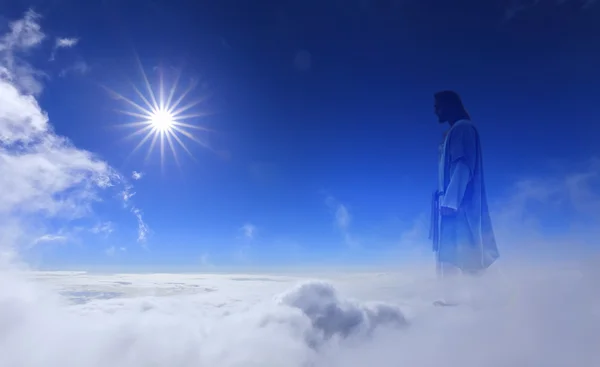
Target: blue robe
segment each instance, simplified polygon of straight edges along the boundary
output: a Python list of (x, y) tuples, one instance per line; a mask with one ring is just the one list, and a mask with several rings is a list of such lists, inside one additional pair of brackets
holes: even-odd
[[(438, 263), (453, 265), (465, 272), (478, 272), (489, 267), (499, 256), (488, 207), (483, 172), (482, 155), (478, 131), (473, 123), (467, 120), (460, 120), (453, 125), (448, 132), (440, 149), (439, 182), (438, 192), (434, 196), (432, 223), (432, 237)], [(454, 215), (441, 216), (439, 209), (442, 205), (456, 210)]]

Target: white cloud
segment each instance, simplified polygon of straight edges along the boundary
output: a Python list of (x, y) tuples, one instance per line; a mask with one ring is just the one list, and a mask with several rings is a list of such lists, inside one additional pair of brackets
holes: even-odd
[(35, 70), (28, 64), (18, 58), (18, 53), (26, 51), (38, 45), (43, 41), (45, 37), (38, 23), (40, 15), (30, 10), (25, 15), (23, 19), (9, 23), (10, 31), (0, 39), (0, 78), (5, 82), (10, 83), (12, 88), (18, 88), (20, 92), (27, 94), (37, 94), (41, 92), (42, 86), (38, 79), (43, 74)]
[(138, 239), (137, 237), (138, 242), (140, 242), (144, 243), (147, 239), (148, 233), (149, 235), (150, 230), (146, 223), (145, 223), (143, 219), (143, 215), (142, 211), (138, 208), (137, 207), (133, 207), (132, 206), (131, 211), (133, 213), (137, 220), (138, 226)]
[(142, 172), (133, 171), (132, 174), (132, 179), (137, 180), (141, 179), (144, 175)]
[(145, 243), (150, 232), (150, 229), (143, 219), (143, 213), (138, 207), (134, 205), (131, 199), (136, 193), (132, 191), (134, 186), (129, 185), (125, 185), (124, 190), (119, 194), (122, 200), (125, 208), (129, 209), (135, 217), (137, 221), (138, 227), (138, 242)]
[[(331, 272), (322, 280), (312, 280), (318, 273), (304, 276), (245, 274), (133, 274), (95, 275), (82, 272), (0, 273), (0, 322), (2, 333), (0, 347), (5, 365), (29, 367), (57, 365), (138, 367), (147, 365), (198, 366), (312, 366), (316, 367), (393, 366), (498, 366), (594, 366), (600, 355), (596, 342), (600, 319), (596, 305), (600, 300), (596, 285), (598, 268), (590, 265), (557, 266), (537, 263), (522, 268), (504, 267), (506, 274), (492, 273), (473, 284), (471, 294), (474, 301), (452, 309), (437, 309), (430, 304), (437, 290), (430, 269), (416, 268), (397, 272), (349, 273)], [(68, 353), (76, 345), (78, 353)], [(35, 340), (38, 348), (29, 348)]]
[(58, 49), (65, 48), (71, 48), (75, 46), (79, 43), (79, 38), (70, 37), (72, 38), (66, 37), (62, 38), (58, 36), (55, 40), (55, 44), (54, 44), (50, 58), (50, 61), (54, 61), (57, 53)]
[(93, 227), (89, 231), (95, 234), (102, 234), (106, 236), (110, 235), (114, 230), (114, 225), (113, 223), (109, 221), (110, 222), (102, 222), (97, 224)]
[(65, 242), (67, 239), (67, 237), (63, 235), (50, 234), (46, 234), (39, 237), (34, 241), (34, 244), (44, 243), (51, 242)]
[(3, 38), (2, 44), (0, 44), (0, 50), (12, 52), (18, 50), (25, 50), (38, 45), (45, 37), (38, 22), (41, 16), (32, 10), (27, 11), (22, 19), (10, 23), (10, 32), (5, 35)]
[[(88, 216), (94, 203), (101, 201), (100, 191), (125, 183), (124, 179), (104, 161), (92, 153), (75, 147), (67, 138), (56, 135), (45, 112), (40, 108), (35, 96), (42, 91), (39, 73), (23, 60), (19, 58), (19, 54), (31, 50), (46, 38), (38, 22), (41, 16), (29, 10), (22, 19), (11, 23), (9, 33), (0, 38), (0, 123), (0, 188), (0, 223), (14, 223), (10, 226), (2, 226), (1, 231), (13, 230), (20, 226), (28, 226), (18, 231), (20, 238), (33, 236), (30, 229), (36, 225), (32, 218), (51, 218), (67, 220)], [(16, 235), (2, 235), (7, 238), (17, 239)], [(28, 239), (28, 243), (35, 241), (35, 237)], [(134, 213), (139, 220), (141, 215)]]
[[(0, 67), (4, 72), (0, 78), (0, 127), (0, 169), (3, 173), (0, 177), (0, 215), (43, 213), (47, 215), (64, 215), (75, 217), (86, 214), (91, 203), (97, 200), (96, 190), (108, 187), (119, 177), (107, 164), (89, 152), (75, 148), (66, 138), (55, 135), (46, 115), (39, 106), (32, 93), (42, 91), (39, 84), (34, 88), (30, 87), (36, 83), (35, 74), (29, 66), (22, 61), (16, 62), (15, 52), (25, 50), (39, 44), (44, 37), (36, 21), (40, 17), (29, 11), (23, 20), (11, 23), (11, 32), (2, 38), (0, 48), (3, 58)], [(23, 74), (24, 70), (30, 70), (28, 77)], [(19, 71), (15, 72), (15, 65)]]
[(120, 195), (123, 201), (125, 206), (127, 207), (128, 203), (129, 203), (131, 198), (136, 194), (135, 192), (131, 191), (133, 188), (134, 187), (130, 185), (126, 185)]
[(55, 43), (55, 47), (58, 48), (69, 48), (75, 46), (79, 42), (79, 38), (56, 38)]
[[(0, 194), (0, 213), (27, 212), (25, 213), (43, 212), (49, 215), (63, 214), (74, 217), (85, 215), (89, 210), (89, 204), (97, 200), (96, 189), (106, 188), (118, 177), (106, 163), (94, 157), (91, 153), (74, 148), (66, 139), (58, 137), (48, 131), (39, 135), (37, 142), (30, 143), (31, 135), (21, 139), (17, 138), (12, 140), (4, 139), (4, 143), (0, 148), (0, 167), (5, 174), (0, 177), (0, 186), (5, 188)], [(12, 131), (10, 123), (0, 123), (0, 135), (14, 137), (20, 133)], [(0, 81), (0, 102), (10, 102), (9, 95), (1, 93), (4, 82)], [(10, 147), (21, 143), (21, 148), (15, 149)]]

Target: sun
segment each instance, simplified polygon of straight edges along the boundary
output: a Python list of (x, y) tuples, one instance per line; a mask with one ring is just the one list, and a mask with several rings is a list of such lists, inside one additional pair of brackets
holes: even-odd
[(174, 125), (174, 117), (167, 110), (163, 109), (158, 109), (151, 114), (150, 119), (150, 123), (152, 124), (153, 128), (157, 130), (162, 133), (172, 130)]
[(185, 143), (187, 139), (199, 144), (205, 148), (211, 149), (207, 142), (191, 132), (210, 132), (211, 130), (199, 124), (198, 119), (209, 114), (204, 112), (189, 113), (205, 99), (201, 98), (191, 102), (185, 102), (187, 96), (191, 93), (195, 86), (193, 82), (177, 97), (176, 93), (181, 73), (177, 75), (171, 87), (166, 91), (162, 70), (158, 70), (158, 87), (155, 91), (139, 63), (147, 94), (142, 93), (136, 85), (132, 84), (133, 89), (139, 101), (124, 96), (105, 87), (104, 88), (116, 98), (125, 102), (131, 109), (117, 111), (137, 119), (136, 121), (119, 124), (120, 127), (132, 127), (136, 129), (125, 138), (143, 136), (129, 156), (150, 140), (150, 144), (146, 156), (146, 160), (159, 142), (161, 163), (164, 163), (165, 149), (167, 144), (178, 165), (180, 164), (176, 147), (183, 149), (192, 159), (195, 159)]

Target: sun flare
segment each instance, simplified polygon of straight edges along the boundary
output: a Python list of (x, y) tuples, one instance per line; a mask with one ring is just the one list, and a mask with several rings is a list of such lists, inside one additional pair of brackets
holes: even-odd
[(161, 132), (170, 131), (173, 129), (173, 116), (167, 111), (163, 109), (159, 109), (153, 112), (151, 116), (150, 121), (153, 127)]
[(174, 82), (169, 90), (165, 90), (162, 72), (159, 70), (158, 94), (155, 92), (150, 83), (140, 64), (144, 82), (147, 92), (146, 96), (136, 86), (132, 84), (133, 89), (139, 99), (139, 103), (107, 88), (112, 95), (128, 104), (133, 110), (123, 110), (117, 111), (139, 119), (135, 121), (118, 125), (124, 127), (135, 127), (134, 131), (125, 138), (129, 138), (142, 135), (143, 137), (131, 153), (136, 152), (141, 146), (150, 140), (150, 146), (145, 157), (148, 158), (158, 141), (160, 146), (161, 165), (163, 163), (166, 143), (179, 166), (179, 161), (176, 146), (180, 147), (193, 159), (193, 155), (186, 145), (185, 139), (191, 140), (210, 150), (209, 145), (191, 132), (192, 129), (198, 132), (209, 132), (209, 129), (193, 121), (208, 114), (203, 112), (189, 113), (191, 109), (204, 100), (201, 98), (192, 102), (184, 103), (185, 99), (195, 87), (195, 83), (191, 83), (178, 97), (176, 95), (180, 74), (175, 78)]

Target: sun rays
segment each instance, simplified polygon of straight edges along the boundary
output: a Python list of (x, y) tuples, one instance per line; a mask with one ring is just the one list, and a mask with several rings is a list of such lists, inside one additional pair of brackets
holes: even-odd
[(159, 110), (153, 111), (150, 122), (152, 126), (160, 132), (170, 132), (173, 128), (174, 118), (168, 110), (158, 109)]
[(186, 143), (188, 139), (206, 148), (210, 149), (207, 143), (196, 136), (200, 132), (209, 132), (209, 129), (194, 122), (199, 118), (207, 115), (207, 113), (197, 112), (191, 112), (205, 99), (199, 99), (185, 103), (186, 97), (192, 92), (196, 85), (193, 81), (182, 93), (178, 94), (177, 90), (181, 74), (177, 74), (170, 88), (166, 90), (162, 71), (158, 70), (158, 89), (154, 89), (140, 63), (140, 68), (143, 78), (146, 95), (135, 85), (131, 85), (139, 102), (106, 88), (113, 96), (125, 102), (129, 108), (117, 111), (137, 120), (119, 125), (123, 127), (134, 128), (134, 131), (124, 138), (142, 137), (131, 153), (130, 156), (140, 149), (144, 145), (149, 142), (149, 146), (146, 155), (147, 160), (155, 147), (159, 146), (161, 165), (165, 162), (165, 148), (167, 145), (179, 167), (178, 148), (183, 149), (191, 158), (195, 159)]

